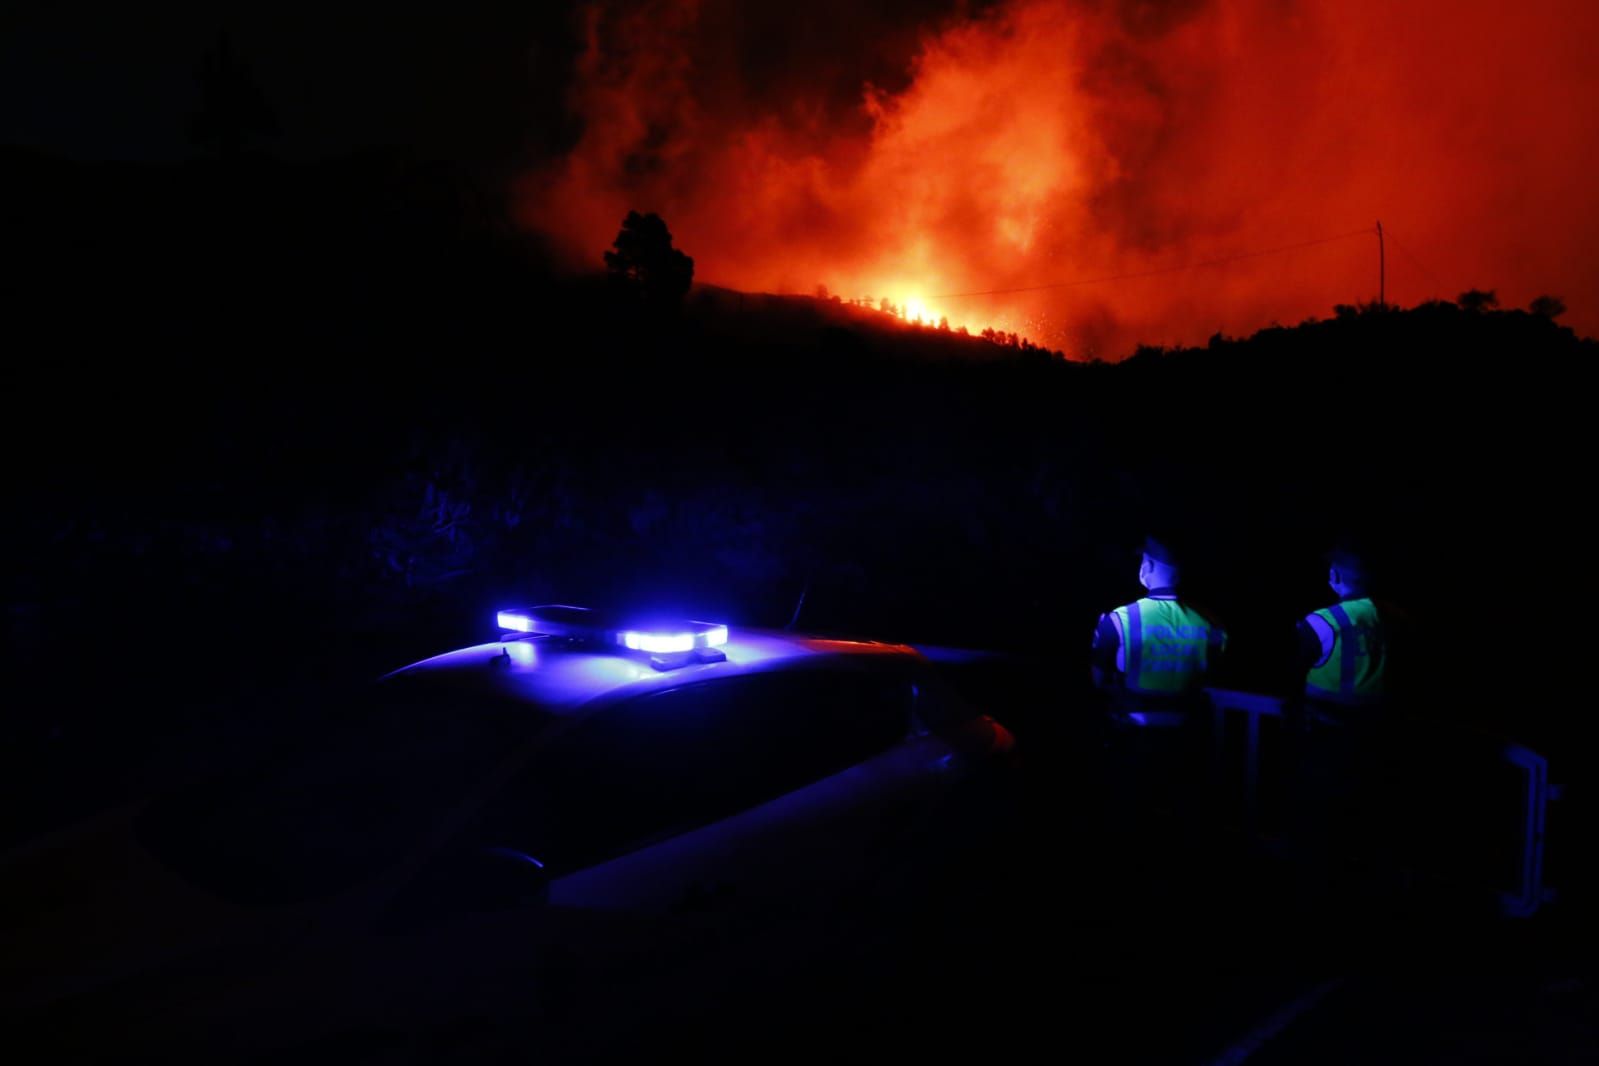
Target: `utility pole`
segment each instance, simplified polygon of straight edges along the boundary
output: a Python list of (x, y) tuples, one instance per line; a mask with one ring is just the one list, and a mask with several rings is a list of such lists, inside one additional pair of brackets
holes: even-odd
[(1386, 307), (1385, 294), (1385, 247), (1382, 223), (1379, 219), (1376, 223), (1376, 232), (1379, 242), (1379, 307)]

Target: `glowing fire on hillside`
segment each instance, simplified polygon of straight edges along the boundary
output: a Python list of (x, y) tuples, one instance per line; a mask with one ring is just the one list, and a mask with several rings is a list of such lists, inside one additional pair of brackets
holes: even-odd
[(1487, 0), (1421, 0), (1405, 5), (1337, 0), (998, 0), (903, 0), (883, 6), (819, 0), (800, 9), (723, 0), (600, 1), (587, 7), (570, 100), (579, 125), (572, 149), (518, 188), (520, 216), (590, 269), (629, 209), (659, 212), (697, 264), (696, 279), (749, 291), (814, 293), (820, 285), (848, 300), (892, 305), (905, 321), (1012, 332), (1074, 356), (1123, 357), (1138, 343), (1187, 343), (1329, 313), (1334, 305), (1378, 298), (1377, 219), (1389, 233), (1387, 299), (1404, 304), (1493, 287), (1506, 307), (1556, 293), (1573, 309), (1566, 323), (1591, 334), (1599, 321), (1599, 215), (1588, 184), (1599, 163), (1599, 74), (1584, 43), (1599, 37), (1599, 6), (1579, 0), (1522, 4), (1512, 17)]

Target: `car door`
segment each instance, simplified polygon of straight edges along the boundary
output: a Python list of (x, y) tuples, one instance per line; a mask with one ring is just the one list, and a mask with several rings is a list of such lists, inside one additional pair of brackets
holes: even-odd
[(805, 832), (820, 821), (843, 822), (869, 804), (881, 806), (913, 781), (938, 770), (950, 750), (913, 726), (914, 682), (902, 671), (865, 669), (847, 663), (839, 668), (790, 670), (694, 682), (596, 710), (541, 749), (484, 810), (478, 832), (484, 843), (513, 847), (543, 862), (551, 875), (549, 902), (558, 906), (622, 909), (682, 910), (728, 894), (734, 879), (772, 891), (784, 888), (773, 869), (809, 835), (809, 846), (829, 857), (819, 868), (836, 867), (852, 836), (835, 824), (832, 837)]
[[(915, 711), (924, 690), (903, 662), (785, 671), (697, 682), (596, 710), (541, 748), (483, 810), (470, 834), (473, 847), (506, 847), (544, 864), (549, 876), (547, 899), (536, 916), (506, 912), (479, 923), (489, 938), (465, 951), (472, 957), (523, 958), (544, 977), (530, 983), (573, 1001), (616, 1003), (630, 986), (638, 1003), (663, 1003), (664, 990), (738, 978), (737, 958), (786, 957), (816, 944), (775, 930), (806, 928), (788, 918), (834, 918), (841, 899), (875, 888), (893, 842), (911, 836), (919, 816), (960, 772), (960, 757), (948, 741), (920, 727)], [(477, 938), (454, 923), (449, 938), (458, 953)], [(752, 944), (782, 945), (763, 953)], [(605, 995), (589, 995), (597, 982)]]
[[(572, 758), (558, 770), (569, 806), (578, 795), (585, 810), (573, 823), (590, 841), (561, 841), (575, 862), (551, 882), (550, 901), (557, 906), (683, 912), (813, 905), (821, 894), (869, 875), (871, 860), (883, 842), (915, 818), (919, 803), (957, 769), (955, 752), (943, 739), (918, 727), (913, 713), (919, 686), (906, 670), (851, 666), (785, 671), (694, 683), (637, 699), (596, 718), (588, 734), (564, 750), (553, 745), (545, 761)], [(609, 758), (592, 758), (595, 739), (602, 739)]]

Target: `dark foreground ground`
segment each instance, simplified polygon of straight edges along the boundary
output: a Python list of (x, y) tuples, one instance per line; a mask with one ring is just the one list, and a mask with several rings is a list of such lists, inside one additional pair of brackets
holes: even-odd
[(1434, 882), (1403, 888), (1390, 879), (1273, 857), (1227, 833), (1185, 843), (1159, 826), (1108, 831), (1082, 814), (1094, 802), (1056, 779), (1033, 777), (1005, 804), (984, 808), (996, 831), (986, 849), (954, 855), (925, 892), (808, 930), (776, 949), (730, 963), (713, 953), (642, 987), (621, 1011), (603, 979), (575, 1003), (576, 1031), (546, 1046), (539, 1027), (492, 1019), (417, 1044), (397, 1041), (421, 1062), (453, 1040), (497, 1062), (650, 1058), (987, 1060), (1003, 1056), (1093, 1062), (1210, 1063), (1321, 1063), (1592, 1062), (1599, 1053), (1599, 997), (1591, 927), (1578, 909), (1551, 908), (1529, 921), (1502, 920), (1471, 887)]
[[(574, 968), (555, 994), (485, 1009), (471, 1001), (448, 1005), (449, 1022), (342, 1026), (335, 1005), (327, 1005), (331, 1036), (282, 1046), (272, 1031), (233, 1035), (257, 1060), (362, 1063), (828, 1060), (879, 1057), (957, 1061), (1011, 1056), (1102, 1062), (1238, 1063), (1593, 1062), (1599, 1055), (1599, 989), (1590, 900), (1575, 880), (1582, 843), (1554, 822), (1550, 839), (1567, 895), (1526, 921), (1499, 917), (1493, 876), (1470, 862), (1412, 870), (1409, 878), (1333, 854), (1296, 852), (1274, 806), (1282, 763), (1268, 764), (1263, 839), (1246, 839), (1232, 807), (1192, 824), (1169, 808), (1140, 813), (1118, 809), (1099, 733), (1061, 706), (1047, 718), (1029, 717), (1019, 697), (1045, 698), (1032, 673), (1003, 694), (1019, 723), (1022, 758), (1007, 774), (963, 797), (956, 820), (983, 830), (969, 847), (929, 838), (918, 855), (928, 875), (913, 889), (886, 896), (864, 883), (858, 902), (789, 924), (720, 922), (713, 903), (699, 919), (702, 934), (641, 955), (643, 966)], [(199, 733), (134, 773), (124, 766), (117, 799), (135, 798), (155, 781), (225, 755)], [(110, 1062), (148, 1055), (180, 1057), (208, 1019), (177, 1010), (169, 1037), (136, 1046), (86, 1044)], [(96, 1018), (77, 1015), (75, 1041)]]

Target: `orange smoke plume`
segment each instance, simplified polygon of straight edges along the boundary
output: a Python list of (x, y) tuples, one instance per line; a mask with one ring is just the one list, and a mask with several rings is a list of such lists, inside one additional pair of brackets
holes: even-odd
[(1590, 335), (1599, 324), (1599, 212), (1591, 190), (1599, 157), (1599, 67), (1586, 53), (1599, 31), (1599, 6), (1580, 0), (1503, 6), (1482, 0), (1416, 0), (1402, 5), (1328, 0), (1097, 0), (1014, 0), (980, 10), (899, 3), (897, 11), (862, 17), (840, 3), (758, 16), (733, 0), (667, 0), (641, 5), (592, 4), (571, 97), (582, 131), (571, 151), (521, 184), (519, 214), (585, 267), (595, 266), (628, 209), (659, 212), (697, 264), (697, 279), (749, 290), (881, 298), (931, 321), (1012, 331), (1075, 356), (1123, 357), (1138, 343), (1190, 343), (1329, 313), (1333, 304), (1375, 301), (1379, 287), (1376, 219), (1386, 226), (1388, 301), (1405, 304), (1491, 287), (1506, 307), (1554, 293), (1573, 309), (1565, 322)]

